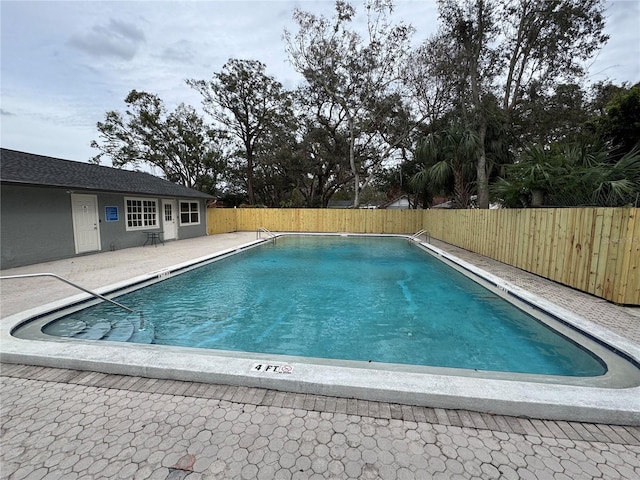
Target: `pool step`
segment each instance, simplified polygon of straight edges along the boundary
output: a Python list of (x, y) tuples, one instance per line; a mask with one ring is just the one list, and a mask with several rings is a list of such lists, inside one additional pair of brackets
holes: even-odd
[(112, 326), (110, 330), (102, 337), (102, 340), (121, 342), (126, 342), (130, 339), (134, 332), (134, 326), (130, 321), (126, 320), (120, 320)]
[(63, 319), (52, 323), (43, 328), (43, 332), (49, 335), (65, 337), (73, 337), (87, 329), (87, 323), (81, 320), (75, 319)]
[(153, 343), (155, 335), (155, 329), (154, 325), (150, 322), (146, 322), (144, 330), (136, 329), (132, 335), (127, 342), (136, 343), (149, 344)]
[(50, 324), (43, 329), (44, 334), (63, 337), (72, 337), (80, 339), (99, 340), (148, 344), (152, 344), (155, 336), (155, 329), (153, 323), (149, 322), (143, 322), (144, 329), (140, 330), (140, 325), (138, 320), (134, 321), (123, 319), (112, 322), (106, 319), (98, 318), (85, 317), (84, 320), (70, 318), (68, 319), (61, 319)]
[(75, 335), (75, 338), (88, 339), (93, 340), (97, 340), (101, 339), (112, 329), (110, 321), (102, 320), (95, 323), (91, 325), (87, 325), (87, 328), (83, 331)]

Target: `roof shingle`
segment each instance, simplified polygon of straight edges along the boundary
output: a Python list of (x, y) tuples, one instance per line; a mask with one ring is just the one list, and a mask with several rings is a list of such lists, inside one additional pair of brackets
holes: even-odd
[(0, 181), (4, 184), (19, 184), (39, 186), (57, 187), (99, 191), (176, 197), (197, 198), (214, 198), (209, 195), (165, 180), (147, 173), (125, 170), (44, 156), (1, 148), (0, 163)]

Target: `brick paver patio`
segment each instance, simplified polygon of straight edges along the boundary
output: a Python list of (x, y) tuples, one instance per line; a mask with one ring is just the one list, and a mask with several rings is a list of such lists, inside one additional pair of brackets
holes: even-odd
[(518, 418), (459, 411), (436, 409), (227, 386), (149, 379), (37, 367), (2, 365), (2, 426), (2, 478), (15, 479), (137, 478), (166, 479), (432, 479), (589, 479), (640, 478), (640, 428)]

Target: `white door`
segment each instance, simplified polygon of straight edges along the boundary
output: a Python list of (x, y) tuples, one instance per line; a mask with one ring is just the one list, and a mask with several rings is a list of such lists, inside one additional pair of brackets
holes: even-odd
[(176, 221), (177, 209), (175, 200), (162, 200), (163, 210), (163, 240), (169, 240), (176, 239), (177, 235), (177, 225)]
[(97, 202), (97, 197), (94, 195), (88, 195), (72, 194), (71, 197), (75, 247), (76, 253), (80, 253), (101, 250), (100, 241), (99, 222)]

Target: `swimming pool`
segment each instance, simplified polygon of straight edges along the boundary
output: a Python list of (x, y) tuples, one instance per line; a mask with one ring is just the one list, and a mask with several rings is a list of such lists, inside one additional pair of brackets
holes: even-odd
[[(0, 353), (4, 361), (90, 370), (121, 374), (271, 388), (290, 391), (450, 408), (459, 408), (499, 413), (585, 421), (637, 423), (640, 418), (638, 364), (640, 357), (637, 346), (573, 314), (451, 255), (438, 248), (423, 243), (423, 248), (432, 256), (473, 277), (496, 295), (510, 298), (534, 316), (546, 309), (559, 323), (553, 327), (603, 360), (607, 366), (606, 374), (593, 377), (574, 377), (412, 365), (406, 364), (331, 359), (222, 350), (69, 339), (41, 335), (40, 328), (54, 319), (97, 302), (82, 295), (9, 317), (0, 326)], [(113, 297), (134, 292), (143, 286), (170, 280), (178, 274), (253, 248), (262, 242), (256, 241), (100, 289), (100, 293)], [(25, 333), (23, 340), (12, 335), (20, 326)], [(586, 338), (575, 332), (584, 328), (591, 332)], [(276, 366), (289, 367), (275, 371)]]
[(143, 343), (366, 362), (585, 377), (599, 376), (606, 373), (606, 364), (593, 353), (464, 275), (428, 254), (414, 243), (402, 238), (289, 236), (207, 265), (118, 297), (119, 302), (144, 314), (144, 324), (141, 332), (138, 317), (106, 302), (71, 314), (44, 326), (44, 334), (75, 338)]

